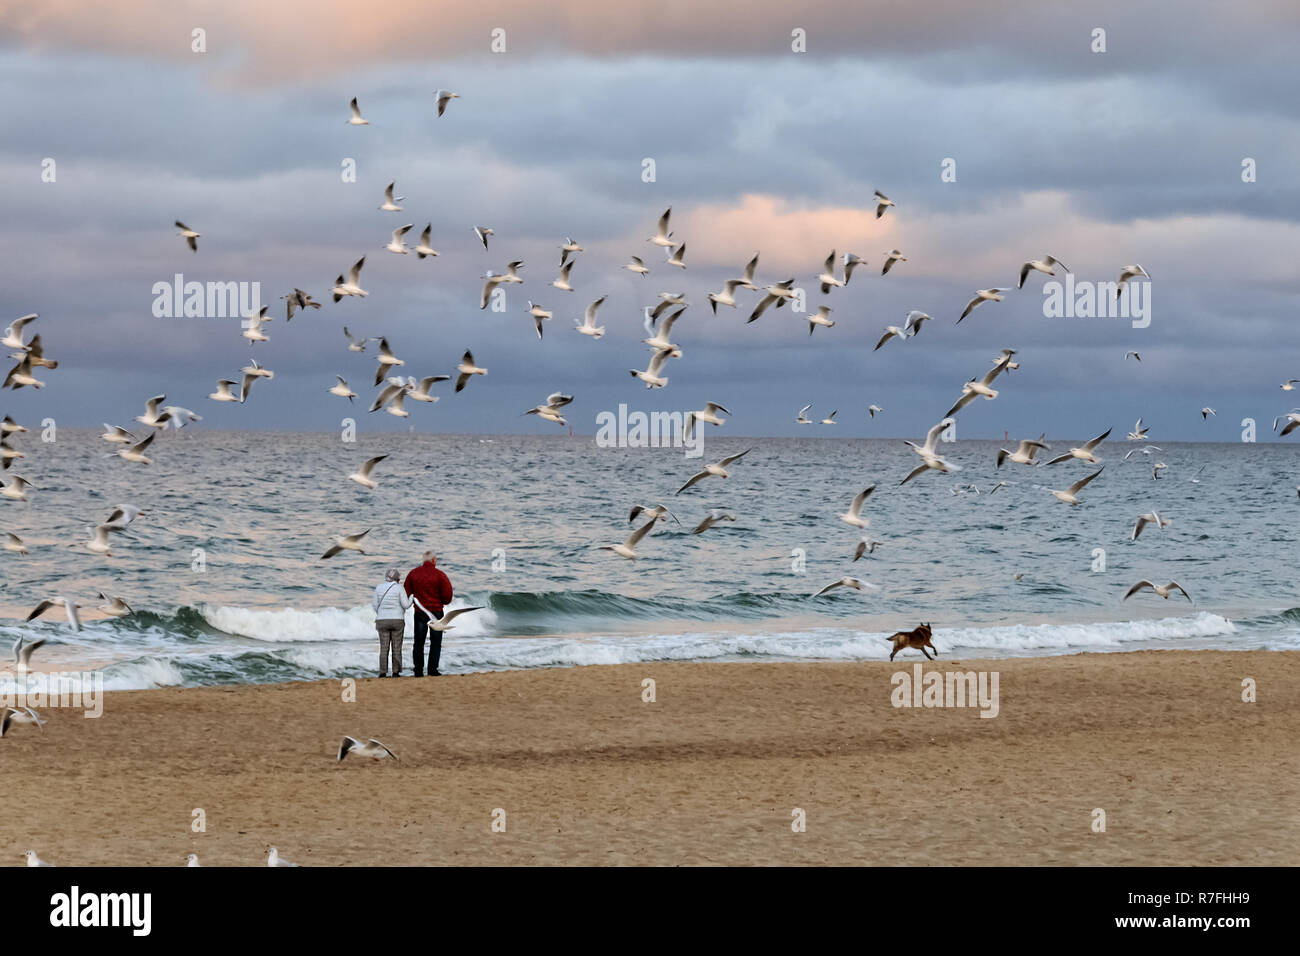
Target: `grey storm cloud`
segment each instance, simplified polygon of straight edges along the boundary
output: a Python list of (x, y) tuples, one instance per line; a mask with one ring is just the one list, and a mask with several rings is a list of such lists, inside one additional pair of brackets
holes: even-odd
[[(430, 51), (411, 39), (432, 29), (427, 5), (399, 4), (348, 49), (332, 51), (325, 3), (284, 62), (267, 61), (278, 14), (238, 3), (211, 15), (208, 55), (188, 53), (189, 20), (166, 5), (136, 4), (124, 27), (71, 22), (22, 2), (0, 17), (0, 93), (10, 107), (0, 157), (3, 315), (40, 311), (46, 349), (63, 361), (39, 396), (15, 392), (12, 403), (79, 424), (131, 419), (147, 396), (164, 390), (220, 427), (329, 428), (358, 408), (322, 395), (341, 373), (368, 405), (374, 358), (345, 352), (341, 329), (388, 336), (410, 375), (447, 374), (467, 346), (491, 374), (402, 422), (376, 413), (366, 427), (453, 431), (538, 431), (544, 424), (518, 415), (557, 388), (580, 395), (569, 420), (586, 432), (600, 408), (694, 408), (711, 399), (733, 407), (738, 434), (795, 434), (794, 410), (809, 401), (840, 409), (845, 434), (919, 435), (1003, 346), (1019, 348), (1024, 368), (1004, 382), (1002, 399), (962, 413), (971, 436), (1044, 431), (1082, 435), (1143, 416), (1170, 438), (1202, 438), (1201, 404), (1219, 407), (1216, 437), (1232, 441), (1240, 416), (1267, 422), (1284, 407), (1276, 383), (1300, 375), (1300, 351), (1289, 344), (1300, 274), (1285, 252), (1300, 234), (1294, 156), (1300, 155), (1292, 56), (1297, 14), (1282, 5), (1103, 6), (1065, 13), (996, 2), (975, 10), (939, 5), (924, 19), (888, 4), (794, 12), (763, 3), (732, 19), (677, 3), (655, 8), (671, 29), (643, 29), (646, 11), (615, 20), (594, 3), (550, 6), (550, 18), (511, 3), (449, 9)], [(1152, 274), (1153, 324), (1139, 331), (1121, 320), (1045, 319), (1041, 280), (953, 325), (975, 288), (1014, 285), (1019, 261), (1051, 251), (1088, 279), (1114, 281), (1122, 264), (1141, 261)], [(180, 272), (189, 280), (258, 281), (273, 313), (269, 344), (249, 349), (233, 319), (156, 319), (152, 287)], [(746, 326), (752, 295), (713, 318), (704, 299), (759, 249), (763, 281), (793, 277), (838, 323), (809, 337), (803, 317), (773, 312)], [(694, 304), (676, 330), (687, 356), (669, 365), (670, 388), (650, 394), (627, 374), (646, 361), (640, 312), (661, 290), (684, 291)], [(220, 408), (202, 398), (253, 356), (278, 372), (243, 407)], [(860, 253), (872, 265), (823, 301), (812, 280), (830, 248)], [(477, 309), (482, 273), (519, 257), (527, 263), (502, 315)], [(380, 251), (393, 227), (431, 222), (438, 259), (421, 261)], [(670, 203), (690, 268), (671, 271), (645, 239)], [(914, 307), (936, 316), (920, 337), (872, 352), (877, 337)], [(329, 303), (330, 281), (363, 254), (368, 299)], [(597, 343), (572, 334), (572, 321), (600, 294), (609, 335)], [(571, 295), (551, 288), (565, 234), (582, 242)], [(298, 285), (327, 304), (285, 326), (279, 295)], [(505, 13), (515, 56), (486, 53), (488, 24)], [(523, 309), (531, 298), (556, 312), (540, 344)], [(897, 243), (913, 258), (881, 279), (880, 254)], [(899, 202), (881, 225), (868, 212), (875, 187)], [(402, 214), (376, 210), (390, 179), (407, 198)], [(203, 232), (197, 256), (173, 233), (177, 217)], [(437, 120), (431, 92), (442, 85), (463, 95)], [(645, 281), (620, 268), (629, 255), (643, 255), (654, 273)], [(789, 29), (808, 29), (809, 53), (789, 52)], [(475, 244), (472, 224), (496, 228), (490, 253)], [(1108, 53), (1087, 53), (1094, 26), (1107, 28)], [(353, 94), (372, 126), (345, 125)], [(40, 182), (42, 158), (57, 160), (57, 183)], [(1241, 182), (1244, 157), (1258, 162), (1259, 183)], [(940, 181), (940, 162), (956, 159), (958, 182)], [(863, 410), (874, 401), (889, 415), (868, 425)], [(640, 181), (645, 157), (656, 161), (657, 182)], [(343, 161), (356, 161), (357, 183), (341, 181)], [(1143, 366), (1121, 360), (1129, 348), (1143, 350)]]

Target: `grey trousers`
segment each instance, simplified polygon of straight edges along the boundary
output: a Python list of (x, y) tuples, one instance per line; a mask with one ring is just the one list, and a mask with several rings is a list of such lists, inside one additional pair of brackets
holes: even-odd
[(400, 674), (402, 661), (402, 647), (404, 635), (404, 621), (400, 619), (378, 619), (376, 624), (379, 640), (379, 674), (389, 673), (389, 660), (391, 648), (391, 672), (395, 675)]

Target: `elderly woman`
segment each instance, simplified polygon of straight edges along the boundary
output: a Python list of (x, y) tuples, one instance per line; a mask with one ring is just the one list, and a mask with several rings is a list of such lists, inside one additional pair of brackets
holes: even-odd
[(412, 606), (412, 598), (406, 594), (401, 582), (401, 575), (399, 569), (391, 569), (386, 573), (385, 581), (376, 587), (372, 602), (376, 618), (376, 628), (379, 639), (379, 678), (388, 677), (390, 648), (392, 676), (401, 676), (401, 666), (405, 611)]

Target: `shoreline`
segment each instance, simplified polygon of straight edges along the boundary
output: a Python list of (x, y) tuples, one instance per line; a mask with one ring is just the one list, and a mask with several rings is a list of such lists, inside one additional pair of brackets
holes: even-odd
[[(341, 680), (107, 692), (99, 720), (51, 707), (45, 732), (18, 726), (0, 744), (12, 812), (0, 820), (1, 863), (20, 866), (29, 847), (59, 865), (182, 865), (191, 851), (206, 865), (264, 865), (267, 846), (304, 865), (582, 864), (1293, 865), (1300, 856), (1296, 729), (1300, 724), (1300, 651), (1136, 651), (1036, 658), (795, 663), (648, 663), (487, 672), (428, 679), (357, 679), (355, 703), (344, 703)], [(922, 672), (998, 671), (998, 716), (984, 720), (974, 708), (902, 708), (891, 706), (891, 676)], [(343, 734), (380, 739), (400, 756), (398, 763), (334, 759)], [(1257, 681), (1257, 702), (1241, 701), (1244, 678)], [(1091, 832), (1097, 808), (1107, 811), (1107, 832)], [(790, 829), (796, 807), (806, 814), (806, 833)], [(490, 830), (495, 810), (506, 812), (506, 833)], [(207, 832), (191, 833), (194, 810), (204, 812)], [(655, 681), (655, 701), (642, 701), (646, 678)]]

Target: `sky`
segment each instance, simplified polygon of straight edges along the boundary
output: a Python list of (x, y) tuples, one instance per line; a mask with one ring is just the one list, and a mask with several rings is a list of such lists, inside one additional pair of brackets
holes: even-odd
[[(1017, 349), (1020, 368), (958, 416), (958, 438), (1087, 437), (1143, 419), (1153, 440), (1239, 441), (1247, 417), (1266, 442), (1273, 419), (1300, 400), (1277, 386), (1299, 375), (1300, 106), (1299, 7), (1286, 3), (905, 4), (663, 3), (273, 3), (9, 1), (0, 11), (0, 90), (7, 111), (0, 149), (0, 318), (40, 313), (29, 328), (60, 368), (38, 372), (46, 387), (5, 392), (3, 410), (27, 424), (130, 424), (155, 393), (204, 415), (200, 428), (333, 430), (349, 415), (364, 429), (559, 434), (559, 426), (520, 415), (557, 389), (576, 396), (566, 415), (577, 433), (594, 433), (600, 411), (729, 407), (729, 434), (920, 438), (1004, 347)], [(1015, 290), (1021, 262), (1051, 254), (1068, 264), (1076, 282), (1114, 282), (1127, 263), (1147, 268), (1151, 322), (1045, 316), (1042, 274)], [(386, 335), (408, 375), (450, 374), (466, 347), (490, 373), (432, 406), (409, 403), (410, 419), (368, 412), (375, 361), (345, 349), (343, 325), (359, 336)], [(155, 317), (155, 285), (181, 273), (187, 281), (258, 282), (273, 315), (268, 342), (249, 347), (236, 319)], [(810, 336), (805, 318), (785, 308), (746, 324), (757, 294), (739, 291), (740, 308), (710, 314), (707, 299), (757, 251), (761, 284), (793, 278), (837, 323)], [(685, 354), (668, 364), (669, 386), (648, 391), (628, 373), (649, 361), (640, 316), (661, 291), (684, 292), (692, 305), (672, 332)], [(237, 406), (207, 400), (219, 378), (236, 378), (251, 356), (277, 373)], [(813, 280), (831, 249), (867, 259), (850, 284), (822, 297)], [(525, 262), (502, 314), (478, 309), (483, 272)], [(382, 251), (392, 229), (433, 224), (434, 260)], [(674, 237), (689, 244), (683, 272), (645, 240), (670, 205)], [(364, 254), (367, 297), (330, 302), (332, 279)], [(872, 347), (913, 308), (934, 316), (915, 339)], [(566, 235), (582, 243), (568, 293), (551, 288)], [(280, 296), (297, 286), (325, 304), (285, 325)], [(573, 321), (602, 294), (600, 341), (573, 333)], [(815, 419), (837, 409), (839, 426), (800, 429), (793, 418), (810, 401)], [(530, 299), (555, 312), (540, 343), (525, 312)], [(1012, 289), (955, 324), (975, 289)], [(354, 406), (325, 392), (339, 373), (360, 396)], [(384, 186), (395, 179), (404, 212), (380, 212)], [(175, 232), (177, 218), (203, 233), (195, 254)], [(909, 258), (881, 277), (882, 253), (897, 247)], [(438, 118), (433, 92), (442, 87), (460, 94)], [(640, 255), (652, 271), (643, 279), (620, 267)], [(347, 125), (353, 95), (371, 126)], [(485, 252), (472, 234), (474, 224), (496, 230)], [(876, 219), (873, 189), (898, 204)]]

